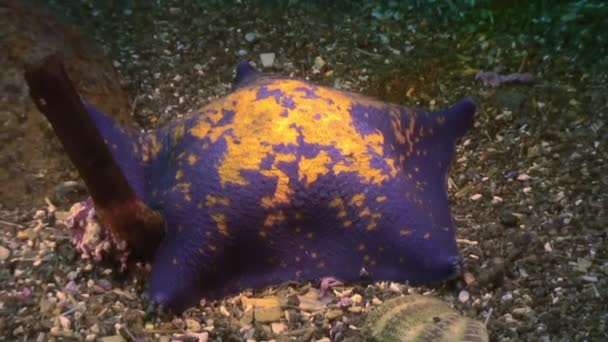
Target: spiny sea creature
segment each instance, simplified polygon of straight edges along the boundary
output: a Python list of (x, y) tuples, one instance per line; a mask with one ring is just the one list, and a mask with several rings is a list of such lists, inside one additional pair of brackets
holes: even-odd
[(411, 109), (352, 93), (319, 86), (300, 80), (258, 73), (248, 62), (239, 63), (233, 91), (185, 117), (156, 130), (142, 132), (120, 126), (79, 98), (57, 57), (52, 56), (35, 66), (28, 66), (25, 74), (33, 100), (47, 117), (90, 191), (100, 223), (133, 259), (153, 260), (148, 294), (153, 302), (178, 312), (198, 303), (199, 299), (227, 295), (245, 288), (258, 288), (291, 280), (306, 280), (330, 276), (350, 282), (364, 275), (372, 279), (426, 283), (448, 279), (459, 272), (460, 262), (446, 188), (446, 174), (454, 156), (455, 144), (470, 128), (476, 106), (466, 98), (447, 110), (434, 112)]
[(431, 342), (440, 341), (485, 342), (489, 341), (487, 330), (483, 323), (463, 316), (456, 310), (438, 299), (428, 296), (413, 294), (390, 299), (375, 307), (368, 315), (362, 331), (364, 335), (372, 341), (385, 342), (403, 342), (426, 341)]

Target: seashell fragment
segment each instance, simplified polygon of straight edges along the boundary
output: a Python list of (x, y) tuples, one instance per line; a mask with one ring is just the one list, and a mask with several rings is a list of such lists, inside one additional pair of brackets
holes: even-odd
[(433, 297), (418, 295), (408, 295), (394, 298), (386, 301), (382, 304), (375, 307), (368, 315), (363, 330), (364, 336), (371, 341), (393, 342), (428, 341), (448, 341), (485, 342), (489, 341), (487, 330), (483, 323), (463, 316), (456, 310), (452, 308), (447, 304)]

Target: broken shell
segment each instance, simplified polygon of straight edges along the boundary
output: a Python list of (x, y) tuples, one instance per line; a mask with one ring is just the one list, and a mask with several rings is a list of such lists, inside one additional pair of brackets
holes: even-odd
[(489, 341), (487, 330), (483, 323), (463, 316), (447, 304), (433, 297), (418, 295), (407, 295), (388, 300), (372, 309), (367, 317), (363, 330), (364, 336), (373, 341), (399, 342), (410, 341), (474, 341), (485, 342)]

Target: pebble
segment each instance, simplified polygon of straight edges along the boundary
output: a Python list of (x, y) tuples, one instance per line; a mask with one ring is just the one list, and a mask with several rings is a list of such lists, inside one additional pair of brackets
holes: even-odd
[(514, 227), (517, 225), (518, 221), (518, 217), (509, 212), (503, 212), (500, 217), (500, 220), (502, 224), (506, 227)]
[(279, 334), (283, 332), (287, 329), (287, 326), (283, 323), (272, 323), (271, 326), (272, 333)]
[(0, 246), (0, 261), (4, 261), (8, 259), (10, 255), (10, 250), (2, 246)]
[(402, 288), (400, 284), (392, 282), (391, 282), (389, 286), (389, 290), (396, 293), (400, 293), (402, 292)]
[(343, 311), (338, 309), (333, 309), (326, 312), (325, 317), (329, 320), (333, 320), (335, 319), (343, 316)]
[(519, 319), (526, 317), (532, 310), (530, 307), (526, 306), (524, 307), (516, 308), (512, 310), (512, 315), (517, 318), (521, 318)]
[(479, 286), (484, 286), (488, 285), (493, 288), (500, 286), (504, 282), (505, 260), (497, 257), (492, 259), (487, 268), (480, 270), (477, 279)]
[(100, 332), (100, 328), (98, 324), (99, 323), (96, 323), (92, 325), (89, 329), (92, 333), (98, 334)]
[(69, 318), (65, 316), (61, 315), (59, 317), (59, 322), (61, 326), (64, 330), (69, 330), (71, 326), (71, 322)]
[(285, 318), (289, 323), (294, 322), (296, 321), (298, 315), (296, 311), (294, 310), (286, 310), (284, 314)]
[(325, 60), (320, 56), (316, 56), (314, 61), (313, 70), (314, 71), (318, 73), (326, 64)]
[(299, 306), (302, 310), (309, 311), (317, 311), (325, 309), (326, 307), (332, 300), (331, 296), (323, 296), (320, 290), (313, 288), (309, 288), (305, 295), (300, 296), (296, 296), (299, 301)]
[(524, 173), (522, 174), (520, 174), (517, 176), (517, 180), (522, 181), (526, 181), (532, 178), (528, 175)]
[(50, 328), (50, 334), (53, 336), (61, 336), (62, 334), (60, 327), (54, 326)]
[(592, 265), (592, 263), (589, 259), (585, 258), (578, 258), (577, 261), (575, 269), (576, 269), (581, 272), (585, 273)]
[(362, 307), (358, 306), (352, 306), (354, 307), (350, 307), (347, 309), (349, 312), (356, 313), (361, 313), (362, 309)]
[(266, 323), (275, 322), (279, 320), (283, 315), (283, 311), (281, 310), (280, 303), (277, 297), (256, 298), (252, 298), (243, 297), (241, 300), (244, 307), (251, 305), (253, 306), (255, 321), (262, 323)]
[(544, 245), (544, 250), (549, 253), (553, 251), (553, 249), (550, 242), (546, 242)]
[(244, 38), (245, 38), (246, 41), (251, 43), (252, 42), (256, 40), (257, 36), (255, 32), (250, 32), (246, 33)]
[(320, 301), (315, 298), (312, 298), (308, 296), (298, 296), (299, 300), (299, 306), (300, 310), (307, 311), (318, 311), (324, 309), (326, 306), (326, 304)]
[(183, 77), (182, 76), (178, 74), (179, 75), (176, 75), (173, 79), (173, 81), (177, 82), (181, 81)]
[(385, 45), (389, 43), (390, 41), (389, 37), (384, 34), (380, 34), (382, 33), (378, 34), (378, 37), (383, 45)]
[(220, 310), (219, 310), (222, 315), (229, 318), (230, 314), (226, 308), (226, 307), (222, 305), (221, 307), (220, 305)]
[(240, 325), (244, 327), (245, 326), (251, 325), (253, 321), (253, 316), (254, 310), (252, 309), (248, 310), (246, 310), (243, 314), (243, 315), (239, 320)]
[(598, 277), (589, 275), (585, 275), (581, 276), (581, 279), (588, 282), (594, 283), (598, 282)]
[(472, 195), (470, 198), (471, 200), (476, 201), (482, 198), (482, 194), (477, 193), (477, 194)]
[(359, 304), (361, 303), (363, 298), (362, 297), (362, 296), (358, 294), (354, 294), (351, 298), (352, 302), (355, 304)]
[(466, 302), (470, 299), (470, 295), (468, 291), (464, 290), (463, 290), (459, 292), (458, 298), (461, 303), (465, 303)]
[(268, 68), (273, 66), (275, 62), (275, 57), (276, 57), (275, 53), (262, 53), (261, 55), (260, 53), (260, 58), (262, 65), (264, 68)]
[(80, 272), (74, 271), (72, 271), (67, 274), (67, 278), (72, 281), (76, 279), (78, 277), (79, 273)]
[(23, 325), (18, 327), (13, 330), (13, 335), (19, 335), (23, 333), (24, 331)]
[(30, 229), (26, 229), (18, 232), (16, 236), (18, 239), (25, 240), (29, 239), (30, 235)]
[(108, 336), (99, 338), (97, 341), (100, 342), (126, 342), (126, 340), (120, 335), (111, 335), (113, 336)]
[(492, 202), (490, 203), (495, 204), (499, 204), (503, 202), (503, 199), (501, 197), (497, 196), (493, 196)]
[(238, 51), (238, 55), (242, 57), (247, 55), (248, 53), (248, 51), (244, 49), (239, 49)]
[(185, 320), (186, 326), (188, 331), (197, 332), (201, 330), (201, 326), (199, 322), (197, 320), (191, 319), (187, 319)]
[(470, 272), (464, 272), (463, 275), (463, 279), (466, 285), (469, 286), (476, 282), (475, 276)]
[(519, 322), (517, 320), (513, 318), (511, 314), (508, 313), (503, 316), (504, 318), (506, 323), (511, 324), (515, 324)]

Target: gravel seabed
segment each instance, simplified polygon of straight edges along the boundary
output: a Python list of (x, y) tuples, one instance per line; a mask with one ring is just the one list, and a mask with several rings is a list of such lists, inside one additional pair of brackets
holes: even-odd
[[(607, 24), (599, 20), (608, 10), (600, 1), (569, 2), (542, 12), (519, 2), (510, 10), (466, 1), (423, 6), (416, 2), (371, 1), (357, 7), (342, 1), (332, 3), (296, 1), (141, 1), (101, 5), (86, 1), (49, 1), (52, 7), (96, 41), (113, 60), (133, 101), (135, 118), (143, 127), (157, 127), (228, 92), (237, 62), (248, 58), (262, 68), (260, 53), (275, 53), (274, 66), (265, 69), (422, 108), (442, 108), (463, 96), (474, 96), (479, 106), (475, 126), (460, 145), (450, 174), (449, 189), (466, 271), (464, 277), (433, 289), (392, 283), (350, 284), (333, 288), (326, 297), (319, 294), (320, 283), (289, 284), (206, 303), (179, 316), (156, 316), (145, 313), (144, 293), (147, 266), (124, 275), (110, 264), (80, 260), (62, 227), (66, 208), (49, 207), (0, 212), (0, 341), (100, 340), (106, 342), (133, 340), (239, 341), (244, 340), (363, 341), (360, 329), (370, 308), (389, 298), (405, 293), (433, 293), (469, 316), (486, 322), (492, 341), (608, 341), (608, 157), (606, 121), (608, 99)], [(478, 71), (525, 72), (533, 74), (534, 82), (487, 86), (473, 77)], [(246, 308), (253, 302), (269, 309), (254, 314)]]

